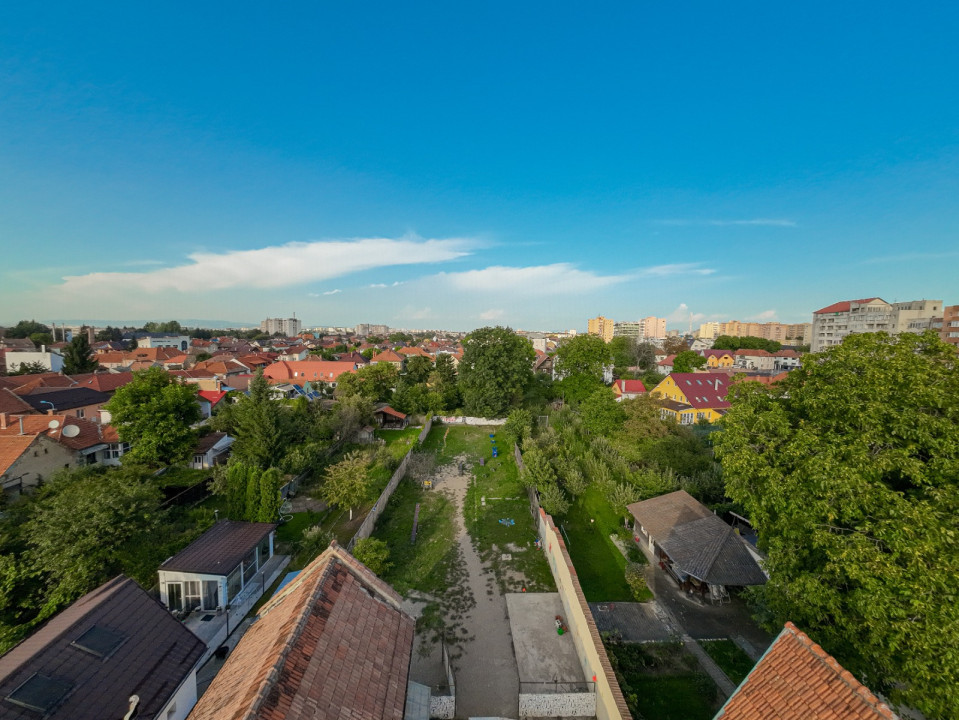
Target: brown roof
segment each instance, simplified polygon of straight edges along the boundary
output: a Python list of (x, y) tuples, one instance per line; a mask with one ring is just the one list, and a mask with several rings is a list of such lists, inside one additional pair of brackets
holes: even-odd
[(33, 413), (37, 412), (31, 405), (24, 401), (11, 390), (6, 387), (0, 388), (0, 412), (13, 413)]
[(23, 454), (27, 449), (36, 439), (37, 434), (31, 435), (0, 436), (0, 474), (5, 473)]
[(897, 716), (833, 658), (794, 625), (789, 622), (763, 657), (717, 715), (717, 720), (894, 720)]
[(210, 450), (221, 440), (227, 436), (227, 433), (223, 432), (213, 432), (200, 438), (193, 452), (195, 454), (205, 454)]
[(404, 357), (390, 350), (386, 350), (373, 356), (370, 361), (372, 363), (386, 362), (395, 363), (400, 363), (404, 361)]
[(657, 538), (664, 537), (676, 526), (713, 515), (708, 508), (696, 500), (684, 490), (677, 491), (628, 505), (627, 510), (634, 516), (650, 535)]
[(133, 380), (133, 372), (100, 372), (98, 373), (89, 373), (72, 376), (72, 378), (79, 386), (90, 387), (101, 392), (112, 393), (117, 389), (127, 384)]
[(841, 301), (813, 312), (813, 314), (823, 314), (845, 312), (849, 312), (852, 304), (864, 304), (869, 303), (875, 300), (881, 300), (881, 298), (875, 297), (867, 298), (855, 300)]
[(222, 520), (179, 553), (163, 563), (159, 569), (169, 571), (178, 571), (225, 576), (235, 569), (249, 552), (277, 526), (272, 523), (253, 523), (228, 520)]
[[(138, 718), (152, 718), (159, 713), (192, 671), (205, 649), (205, 644), (129, 578), (119, 576), (82, 597), (53, 618), (35, 633), (0, 658), (0, 715), (6, 720), (36, 720), (41, 717), (56, 720), (102, 720), (106, 718), (122, 718), (129, 708), (128, 698), (135, 693), (140, 699)], [(9, 696), (35, 674), (63, 682), (64, 697), (45, 714), (10, 702)], [(106, 632), (98, 638), (87, 634), (94, 626)]]
[(262, 608), (257, 620), (253, 623), (190, 715), (188, 720), (321, 720), (328, 719), (371, 720), (403, 718), (415, 622), (401, 607), (401, 598), (346, 551), (333, 544)]
[[(116, 430), (112, 426), (99, 424), (91, 420), (58, 414), (54, 415), (27, 415), (5, 418), (6, 428), (0, 421), (0, 436), (20, 435), (21, 425), (24, 434), (42, 434), (73, 450), (83, 450), (104, 443), (118, 443), (119, 439)], [(76, 426), (79, 431), (71, 437), (63, 435), (63, 430), (68, 426)], [(56, 421), (58, 425), (55, 429), (49, 426), (52, 421)]]

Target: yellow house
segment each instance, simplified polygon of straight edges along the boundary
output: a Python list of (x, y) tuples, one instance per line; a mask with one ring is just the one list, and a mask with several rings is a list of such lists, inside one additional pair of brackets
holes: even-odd
[(665, 419), (669, 418), (681, 424), (690, 425), (701, 420), (714, 422), (720, 418), (730, 406), (726, 398), (731, 379), (723, 373), (671, 373), (652, 390), (651, 395), (658, 400), (661, 407), (661, 417)]
[(735, 359), (731, 352), (726, 350), (715, 350), (711, 349), (701, 351), (702, 356), (706, 358), (706, 367), (711, 368), (729, 368), (734, 366)]

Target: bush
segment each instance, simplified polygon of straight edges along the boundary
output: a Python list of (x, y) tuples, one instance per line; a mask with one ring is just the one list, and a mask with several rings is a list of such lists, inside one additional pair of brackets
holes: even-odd
[(386, 543), (382, 540), (374, 538), (363, 538), (356, 543), (353, 552), (354, 557), (361, 562), (376, 575), (380, 575), (391, 567), (391, 563), (388, 562), (389, 554), (389, 549)]
[(647, 599), (649, 593), (642, 566), (632, 562), (627, 564), (625, 571), (625, 579), (631, 590), (636, 601), (643, 601)]
[(328, 548), (333, 539), (333, 534), (325, 530), (319, 525), (315, 525), (305, 529), (302, 534), (300, 545), (300, 552), (313, 558), (319, 555)]

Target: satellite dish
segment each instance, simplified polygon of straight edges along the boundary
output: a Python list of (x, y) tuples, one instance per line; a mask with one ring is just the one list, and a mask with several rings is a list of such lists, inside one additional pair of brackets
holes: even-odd
[(60, 422), (57, 420), (51, 420), (48, 424), (48, 428), (52, 430), (56, 430), (60, 425)]
[(109, 424), (112, 419), (112, 415), (109, 411), (101, 410), (100, 412), (101, 422), (105, 424)]
[(77, 425), (67, 425), (62, 429), (62, 434), (64, 437), (71, 438), (75, 437), (79, 435), (80, 429)]

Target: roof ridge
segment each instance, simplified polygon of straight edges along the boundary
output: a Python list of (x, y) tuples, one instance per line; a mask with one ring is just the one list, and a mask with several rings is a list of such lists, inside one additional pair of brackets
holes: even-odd
[[(696, 566), (702, 568), (705, 576), (715, 563), (725, 544), (730, 534), (733, 530), (733, 527), (720, 520), (727, 527), (719, 537), (718, 535), (712, 547), (705, 545), (695, 560)], [(706, 517), (719, 517), (714, 514)]]

